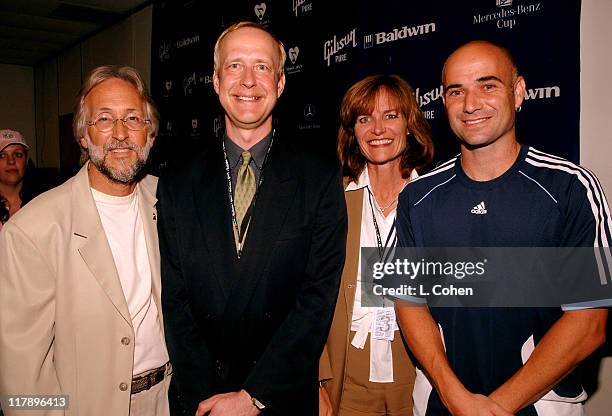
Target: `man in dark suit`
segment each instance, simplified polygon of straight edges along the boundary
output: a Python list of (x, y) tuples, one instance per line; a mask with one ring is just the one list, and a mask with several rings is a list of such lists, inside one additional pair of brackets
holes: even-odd
[(188, 414), (220, 416), (258, 415), (317, 415), (317, 366), (332, 316), (343, 262), (346, 233), (346, 215), (339, 167), (336, 162), (304, 151), (291, 138), (273, 130), (272, 111), (285, 85), (284, 67), (285, 55), (283, 44), (265, 28), (249, 21), (232, 26), (222, 33), (214, 48), (214, 86), (225, 112), (225, 135), (222, 141), (214, 141), (190, 162), (168, 168), (160, 180), (158, 195), (159, 229), (162, 260), (162, 292), (167, 342), (182, 404)]

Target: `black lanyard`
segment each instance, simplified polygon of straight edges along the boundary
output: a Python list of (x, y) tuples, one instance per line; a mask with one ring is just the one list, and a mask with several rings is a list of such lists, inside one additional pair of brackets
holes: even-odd
[[(395, 247), (397, 240), (397, 235), (394, 231), (395, 227), (395, 219), (383, 245), (380, 231), (378, 226), (372, 201), (372, 194), (368, 186), (366, 188), (368, 191), (368, 197), (369, 203), (371, 210), (372, 216), (377, 242), (378, 251), (379, 257), (382, 262), (386, 261), (392, 251), (387, 249)], [(393, 241), (391, 243), (391, 236), (394, 235)]]
[(229, 200), (231, 209), (233, 229), (235, 234), (235, 242), (237, 246), (237, 255), (239, 259), (241, 257), (243, 245), (246, 234), (252, 215), (255, 204), (263, 179), (264, 169), (273, 143), (275, 131), (273, 130), (271, 139), (262, 164), (260, 175), (255, 194), (248, 209), (242, 221), (240, 230), (238, 226), (235, 209), (232, 186), (230, 167), (224, 140), (222, 142), (228, 187)]

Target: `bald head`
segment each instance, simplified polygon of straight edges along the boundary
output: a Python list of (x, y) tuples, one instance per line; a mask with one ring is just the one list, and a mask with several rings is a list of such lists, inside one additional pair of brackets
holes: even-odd
[(498, 61), (502, 67), (508, 70), (514, 81), (518, 75), (518, 70), (514, 59), (509, 50), (505, 48), (488, 41), (477, 40), (466, 43), (455, 50), (447, 59), (443, 67), (442, 76), (442, 83), (446, 86), (446, 74), (448, 66), (464, 62), (466, 57), (468, 58), (477, 56), (484, 57)]
[(444, 66), (442, 80), (444, 91), (444, 103), (451, 128), (460, 140), (465, 149), (472, 149), (486, 147), (494, 143), (513, 146), (516, 142), (515, 131), (515, 113), (521, 106), (525, 93), (525, 83), (522, 77), (518, 75), (510, 53), (506, 49), (485, 41), (474, 41), (460, 47), (449, 56)]

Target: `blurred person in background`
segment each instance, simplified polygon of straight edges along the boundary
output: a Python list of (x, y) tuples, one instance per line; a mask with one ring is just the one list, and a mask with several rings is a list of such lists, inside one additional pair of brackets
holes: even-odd
[(0, 228), (3, 223), (33, 197), (31, 192), (27, 192), (28, 188), (24, 187), (24, 179), (28, 166), (28, 152), (30, 149), (23, 136), (20, 132), (8, 129), (0, 130)]

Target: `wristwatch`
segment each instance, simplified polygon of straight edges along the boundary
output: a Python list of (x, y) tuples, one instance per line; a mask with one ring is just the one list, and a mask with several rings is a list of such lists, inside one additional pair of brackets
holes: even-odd
[(265, 405), (258, 400), (254, 397), (251, 397), (252, 404), (260, 411), (266, 410), (265, 409)]

